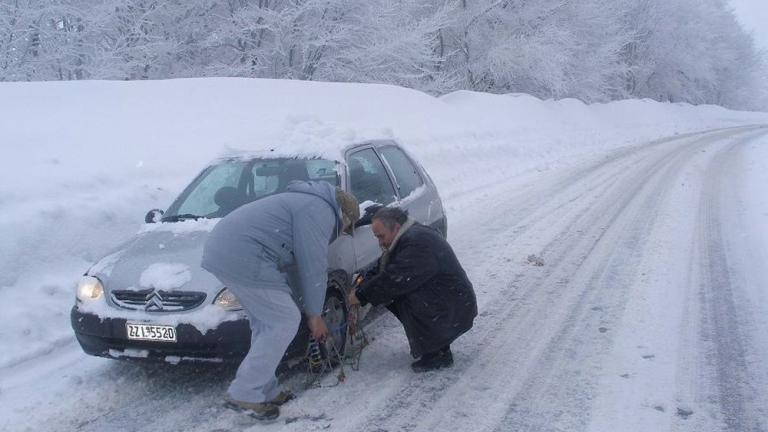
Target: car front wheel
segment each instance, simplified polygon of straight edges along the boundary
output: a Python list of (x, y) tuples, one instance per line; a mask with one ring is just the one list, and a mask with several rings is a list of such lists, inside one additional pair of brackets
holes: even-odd
[(327, 291), (322, 316), (328, 328), (330, 336), (326, 342), (326, 350), (334, 360), (337, 352), (342, 356), (346, 341), (347, 329), (347, 309), (343, 294), (343, 288), (335, 281), (332, 280)]

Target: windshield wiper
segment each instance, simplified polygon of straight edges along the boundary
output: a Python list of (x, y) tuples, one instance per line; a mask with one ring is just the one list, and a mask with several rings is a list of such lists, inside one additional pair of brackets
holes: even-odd
[(182, 214), (166, 216), (161, 219), (162, 222), (176, 222), (191, 219), (197, 220), (201, 218), (205, 218), (205, 216), (201, 216), (187, 213), (188, 214)]

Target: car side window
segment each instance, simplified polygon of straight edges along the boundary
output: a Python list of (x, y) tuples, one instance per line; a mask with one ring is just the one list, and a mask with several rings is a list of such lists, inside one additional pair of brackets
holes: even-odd
[(420, 175), (416, 167), (413, 163), (405, 154), (402, 150), (394, 146), (387, 146), (379, 149), (379, 153), (383, 156), (393, 173), (397, 182), (399, 188), (400, 196), (405, 197), (412, 193), (413, 191), (424, 184), (423, 180)]
[(383, 164), (372, 148), (368, 148), (351, 154), (348, 159), (349, 174), (351, 186), (351, 191), (360, 203), (367, 201), (371, 201), (385, 205), (395, 202), (396, 194), (395, 190)]
[(339, 186), (339, 181), (337, 167), (337, 163), (332, 161), (318, 159), (316, 160), (310, 160), (306, 161), (309, 178), (309, 180), (316, 181), (325, 181), (335, 186)]

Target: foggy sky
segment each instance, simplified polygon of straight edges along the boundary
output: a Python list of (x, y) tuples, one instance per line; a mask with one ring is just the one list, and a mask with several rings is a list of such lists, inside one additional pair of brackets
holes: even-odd
[(757, 46), (768, 56), (768, 1), (764, 0), (730, 0), (731, 4), (738, 19), (742, 24), (754, 37)]

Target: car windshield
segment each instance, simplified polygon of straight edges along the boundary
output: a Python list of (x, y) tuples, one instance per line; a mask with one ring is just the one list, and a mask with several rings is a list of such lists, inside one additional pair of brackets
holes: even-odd
[(224, 216), (243, 204), (283, 191), (291, 180), (301, 180), (325, 181), (335, 186), (339, 186), (339, 177), (337, 169), (337, 162), (320, 159), (254, 159), (250, 160), (232, 159), (209, 166), (201, 173), (192, 182), (172, 204), (163, 217), (163, 221), (169, 222), (193, 218), (216, 218)]

